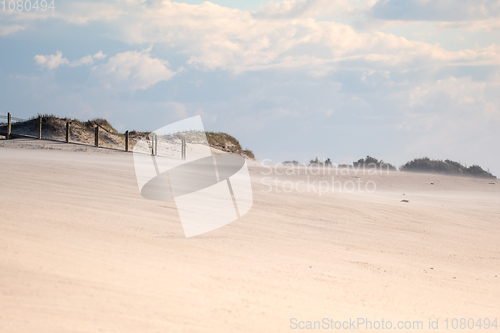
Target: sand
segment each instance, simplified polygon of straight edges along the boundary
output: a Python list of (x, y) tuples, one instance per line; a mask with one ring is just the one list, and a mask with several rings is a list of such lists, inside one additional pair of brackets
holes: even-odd
[[(407, 173), (339, 175), (336, 180), (374, 181), (378, 189), (373, 193), (329, 193), (305, 192), (277, 193), (261, 182), (267, 169), (252, 161), (250, 167), (254, 197), (254, 207), (242, 218), (213, 232), (186, 239), (173, 202), (148, 201), (140, 196), (135, 179), (132, 154), (60, 143), (43, 150), (37, 140), (14, 140), (0, 144), (1, 204), (0, 243), (0, 332), (293, 332), (291, 318), (305, 322), (330, 318), (341, 321), (363, 318), (373, 321), (422, 321), (427, 329), (429, 319), (439, 319), (439, 331), (446, 332), (444, 319), (449, 318), (500, 318), (500, 185), (498, 181)], [(306, 175), (278, 176), (279, 189), (285, 181), (307, 181)], [(332, 175), (309, 176), (312, 182)], [(344, 331), (362, 332), (371, 330), (359, 328)]]

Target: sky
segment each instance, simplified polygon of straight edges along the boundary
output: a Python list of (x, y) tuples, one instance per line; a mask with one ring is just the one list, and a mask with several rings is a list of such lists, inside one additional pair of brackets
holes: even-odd
[(350, 163), (367, 155), (398, 165), (415, 158), (452, 159), (468, 165), (477, 164), (500, 177), (500, 1), (480, 0), (328, 0), (246, 1), (224, 0), (210, 2), (196, 1), (121, 0), (87, 1), (54, 0), (46, 11), (10, 6), (8, 0), (0, 4), (0, 114), (11, 112), (15, 117), (28, 118), (41, 113), (81, 119), (106, 118), (119, 130), (153, 130), (188, 117), (200, 115), (206, 130), (226, 132), (236, 137), (244, 148), (252, 149), (258, 159), (309, 161), (315, 157), (328, 158), (337, 163)]

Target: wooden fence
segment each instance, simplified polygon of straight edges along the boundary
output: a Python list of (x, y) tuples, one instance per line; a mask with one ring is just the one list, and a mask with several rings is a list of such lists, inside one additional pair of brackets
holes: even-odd
[[(12, 133), (12, 119), (19, 122), (28, 121), (30, 120), (12, 117), (11, 112), (6, 115), (8, 116), (0, 115), (0, 119), (2, 118), (7, 120), (7, 124), (1, 127), (6, 127), (5, 131), (0, 130), (0, 135), (5, 136), (7, 140), (18, 138), (29, 138), (42, 140), (42, 116), (39, 116), (37, 122), (37, 136), (22, 134)], [(94, 127), (95, 134), (94, 139), (94, 146), (98, 148), (117, 149), (115, 148), (100, 147), (99, 133), (101, 129), (107, 132), (108, 134), (117, 135), (117, 133), (110, 132), (107, 129), (96, 123)], [(158, 154), (158, 135), (154, 133), (150, 134), (151, 142), (151, 154), (155, 156)], [(130, 135), (128, 129), (124, 134), (124, 152), (130, 152)], [(66, 121), (65, 143), (77, 143), (75, 142), (70, 142), (71, 125), (71, 121)], [(181, 145), (181, 159), (186, 159), (186, 140), (182, 138)], [(82, 144), (79, 141), (78, 144)], [(56, 140), (51, 140), (52, 141), (58, 141)]]
[[(37, 137), (33, 136), (24, 134), (16, 134), (12, 133), (12, 120), (25, 121), (29, 121), (26, 119), (16, 118), (12, 117), (11, 112), (6, 116), (1, 116), (2, 118), (6, 118), (7, 122), (6, 131), (0, 130), (0, 135), (5, 136), (7, 140), (17, 138), (34, 138), (42, 140), (42, 116), (38, 116), (37, 129)], [(66, 124), (65, 142), (70, 144), (71, 121), (67, 121)], [(95, 132), (95, 146), (99, 148), (99, 131), (100, 125), (96, 124), (94, 128)], [(125, 133), (125, 151), (129, 153), (129, 132), (128, 129)], [(56, 139), (51, 141), (57, 141)]]

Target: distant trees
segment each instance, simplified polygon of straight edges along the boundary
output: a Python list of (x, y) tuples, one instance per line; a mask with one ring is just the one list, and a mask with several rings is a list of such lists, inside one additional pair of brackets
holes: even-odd
[[(448, 160), (432, 160), (427, 157), (422, 158), (418, 158), (408, 162), (399, 168), (400, 171), (437, 173), (451, 175), (458, 175), (491, 179), (498, 179), (493, 175), (476, 164), (468, 167), (454, 161)], [(331, 159), (321, 160), (317, 157), (309, 161), (309, 165), (316, 166), (333, 166), (342, 168), (347, 167), (351, 167), (356, 169), (363, 168), (375, 169), (374, 168), (396, 171), (398, 169), (393, 165), (370, 156), (366, 156), (353, 163), (352, 165), (342, 164), (339, 165), (332, 163)], [(304, 165), (295, 160), (283, 162), (283, 165)]]
[(366, 156), (368, 157), (360, 159), (358, 161), (353, 163), (354, 168), (358, 167), (362, 167), (367, 168), (367, 167), (372, 168), (385, 168), (389, 170), (396, 170), (396, 169), (392, 164), (384, 162), (383, 160), (379, 160), (370, 156)]
[[(311, 159), (309, 163), (309, 165), (319, 165), (332, 166), (332, 163), (330, 158), (327, 158), (324, 162), (320, 161), (318, 157), (314, 158), (316, 159)], [(288, 160), (281, 163), (284, 165), (300, 165), (300, 163), (299, 162), (295, 160), (289, 161)]]
[(486, 171), (477, 165), (473, 165), (469, 167), (463, 165), (457, 162), (449, 160), (432, 160), (427, 157), (422, 158), (418, 158), (408, 162), (404, 165), (400, 167), (400, 171), (407, 171), (424, 172), (444, 174), (453, 175), (460, 175), (491, 179), (495, 179), (497, 178), (488, 171)]
[(319, 161), (318, 157), (314, 158), (316, 159), (311, 159), (309, 163), (309, 164), (314, 165), (322, 165), (323, 163)]
[(332, 163), (330, 158), (325, 159), (327, 160), (322, 161), (321, 162), (317, 156), (315, 159), (311, 159), (309, 163), (311, 165), (315, 165), (324, 166), (322, 165), (328, 166), (332, 166)]

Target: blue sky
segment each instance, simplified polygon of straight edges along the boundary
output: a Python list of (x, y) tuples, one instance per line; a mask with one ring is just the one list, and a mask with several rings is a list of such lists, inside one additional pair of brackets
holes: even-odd
[(119, 130), (152, 130), (193, 115), (201, 115), (207, 130), (229, 132), (261, 159), (308, 161), (316, 155), (339, 163), (348, 163), (368, 155), (399, 165), (415, 157), (448, 158), (468, 164), (478, 164), (500, 176), (499, 130), (500, 126), (500, 1), (429, 0), (374, 0), (242, 1), (224, 0), (211, 2), (193, 1), (182, 2), (131, 0), (103, 1), (54, 1), (55, 11), (10, 11), (0, 7), (0, 114), (10, 112), (17, 117), (29, 117), (43, 112), (85, 120), (98, 117), (106, 118)]

